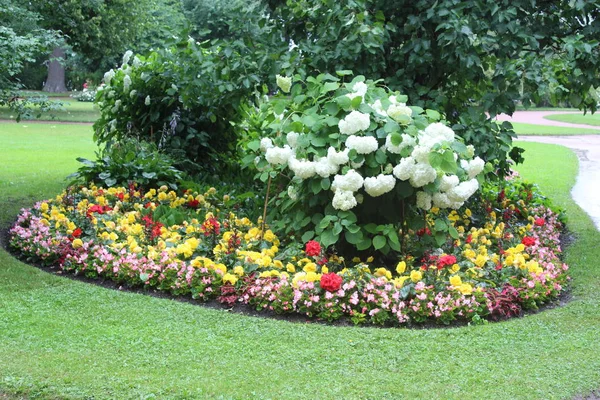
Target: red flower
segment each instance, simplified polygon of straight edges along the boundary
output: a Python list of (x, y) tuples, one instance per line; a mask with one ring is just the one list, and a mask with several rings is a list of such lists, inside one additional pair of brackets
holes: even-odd
[(431, 232), (429, 228), (424, 228), (420, 229), (415, 233), (419, 236), (427, 235), (431, 235)]
[(531, 246), (535, 245), (536, 241), (536, 239), (532, 237), (526, 236), (522, 239), (522, 244), (528, 247)]
[(305, 252), (307, 256), (316, 256), (320, 255), (321, 251), (321, 246), (317, 241), (311, 240), (306, 243)]
[(116, 196), (120, 201), (123, 201), (124, 199), (124, 194), (122, 193), (117, 193)]
[(317, 264), (323, 266), (321, 265), (325, 265), (328, 261), (329, 260), (325, 257), (321, 258), (320, 262), (319, 260)]
[(195, 199), (192, 199), (188, 201), (187, 206), (191, 208), (198, 208), (198, 207), (200, 203), (199, 201)]
[(445, 266), (454, 265), (457, 261), (456, 257), (452, 255), (446, 255), (441, 257), (440, 257), (437, 264), (438, 269), (442, 269)]
[(81, 228), (78, 228), (73, 231), (72, 236), (75, 238), (77, 238), (81, 236), (82, 232)]
[(343, 281), (342, 277), (334, 273), (326, 273), (321, 276), (320, 285), (321, 288), (327, 291), (332, 292), (336, 291), (340, 289)]
[(545, 225), (545, 220), (542, 218), (539, 218), (535, 219), (535, 220), (534, 224), (538, 226), (542, 226)]
[(472, 242), (472, 236), (473, 235), (469, 234), (466, 239), (465, 241), (468, 245), (469, 244)]

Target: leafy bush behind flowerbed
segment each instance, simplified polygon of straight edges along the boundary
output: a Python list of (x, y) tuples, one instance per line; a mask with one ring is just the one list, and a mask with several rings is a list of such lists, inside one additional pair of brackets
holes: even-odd
[[(420, 257), (414, 257), (408, 249), (406, 256), (390, 265), (375, 264), (372, 258), (350, 260), (331, 253), (314, 240), (303, 245), (291, 238), (279, 238), (269, 229), (261, 230), (262, 220), (256, 224), (243, 216), (235, 198), (220, 194), (213, 188), (202, 194), (187, 192), (179, 195), (166, 187), (144, 191), (136, 187), (103, 189), (98, 187), (71, 189), (52, 200), (38, 203), (33, 209), (23, 211), (11, 232), (10, 246), (32, 260), (90, 277), (102, 277), (133, 287), (153, 287), (178, 295), (189, 295), (200, 300), (214, 299), (230, 306), (239, 302), (280, 313), (299, 313), (330, 321), (345, 317), (357, 324), (366, 323), (399, 325), (433, 320), (444, 324), (456, 320), (479, 321), (483, 318), (496, 319), (519, 315), (522, 309), (532, 309), (559, 296), (568, 280), (567, 267), (560, 260), (559, 217), (532, 186), (513, 179), (504, 189), (486, 184), (477, 202), (459, 212), (452, 211), (446, 216), (459, 235)], [(406, 231), (404, 239), (415, 248), (432, 232), (425, 228), (418, 231)]]

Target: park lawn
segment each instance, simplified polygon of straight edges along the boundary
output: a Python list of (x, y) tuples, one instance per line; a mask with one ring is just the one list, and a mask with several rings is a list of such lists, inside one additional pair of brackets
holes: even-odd
[(600, 134), (600, 128), (597, 130), (593, 129), (550, 126), (521, 123), (512, 122), (513, 127), (517, 135), (544, 136), (555, 136), (560, 135), (564, 136), (581, 135), (589, 135)]
[(550, 115), (543, 117), (546, 119), (570, 123), (591, 125), (600, 126), (600, 114), (596, 113), (592, 114), (588, 112), (584, 115), (583, 113), (579, 114), (560, 114)]
[[(87, 122), (94, 122), (98, 119), (100, 115), (99, 111), (92, 102), (80, 102), (72, 98), (67, 100), (61, 99), (64, 104), (64, 109), (50, 112), (42, 113), (38, 119), (44, 121)], [(17, 116), (7, 107), (0, 107), (0, 119), (9, 120), (14, 120)]]
[(519, 111), (563, 111), (567, 112), (574, 111), (580, 111), (576, 108), (564, 107), (528, 107), (528, 108), (518, 105), (520, 106), (516, 106), (516, 110)]
[[(25, 264), (0, 249), (0, 393), (46, 399), (128, 398), (267, 398), (350, 399), (354, 398), (467, 399), (561, 399), (596, 389), (600, 380), (600, 344), (598, 337), (600, 295), (599, 234), (589, 219), (568, 195), (577, 173), (577, 157), (564, 147), (522, 142), (527, 151), (527, 163), (519, 168), (524, 176), (540, 183), (542, 189), (569, 213), (569, 227), (578, 237), (566, 253), (573, 278), (573, 298), (566, 306), (506, 322), (447, 329), (390, 329), (329, 326), (316, 323), (299, 323), (251, 317), (138, 294), (116, 291), (48, 274)], [(0, 180), (15, 182), (0, 189), (0, 225), (15, 218), (18, 206), (30, 206), (34, 200), (56, 195), (63, 186), (63, 177), (76, 169), (75, 155), (89, 156), (93, 151), (89, 127), (62, 127), (46, 139), (41, 131), (37, 135), (5, 133), (4, 124), (0, 126), (0, 157), (11, 169), (0, 171)], [(30, 156), (27, 148), (37, 149)]]
[(67, 92), (56, 93), (52, 92), (46, 92), (38, 90), (22, 90), (21, 92), (20, 90), (20, 95), (24, 97), (33, 97), (44, 96), (54, 98), (69, 98), (71, 94), (76, 93), (71, 91)]

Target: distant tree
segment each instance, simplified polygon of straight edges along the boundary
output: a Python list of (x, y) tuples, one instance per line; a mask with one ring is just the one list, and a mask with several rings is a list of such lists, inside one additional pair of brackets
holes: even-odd
[(64, 42), (53, 49), (48, 66), (48, 78), (44, 87), (45, 92), (61, 92), (66, 91), (64, 66), (66, 49), (70, 47), (75, 51), (84, 55), (88, 62), (89, 67), (93, 70), (102, 68), (106, 69), (115, 62), (140, 35), (149, 19), (149, 9), (155, 0), (139, 0), (135, 1), (121, 0), (46, 0), (29, 2), (30, 9), (40, 14), (43, 18), (40, 22), (44, 28), (61, 32), (65, 38)]

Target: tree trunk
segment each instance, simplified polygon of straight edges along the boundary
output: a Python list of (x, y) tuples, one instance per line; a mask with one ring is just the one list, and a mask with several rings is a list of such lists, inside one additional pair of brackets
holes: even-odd
[(43, 89), (46, 92), (58, 93), (67, 92), (67, 89), (65, 83), (65, 71), (64, 64), (66, 51), (62, 48), (58, 47), (52, 51), (48, 65), (48, 76)]

